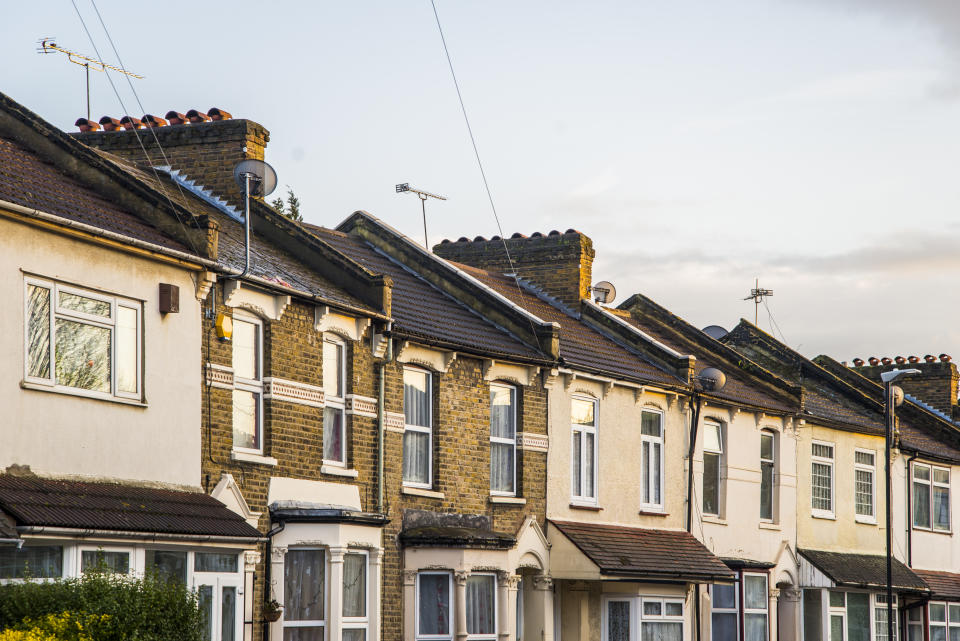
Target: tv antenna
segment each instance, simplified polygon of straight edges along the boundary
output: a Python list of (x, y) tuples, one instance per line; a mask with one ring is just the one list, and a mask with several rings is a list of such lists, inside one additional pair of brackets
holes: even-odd
[(46, 54), (56, 52), (64, 53), (69, 61), (85, 68), (86, 82), (86, 92), (87, 120), (91, 118), (90, 99), (90, 71), (106, 72), (107, 69), (138, 79), (143, 79), (143, 76), (128, 71), (124, 69), (61, 47), (57, 45), (54, 38), (41, 38), (39, 44), (38, 53)]
[(396, 193), (410, 192), (416, 194), (421, 200), (423, 216), (425, 248), (430, 251), (427, 235), (427, 226), (425, 208), (425, 203), (428, 198), (432, 198), (440, 200), (447, 200), (446, 197), (422, 190), (410, 187), (409, 183), (396, 184)]
[(774, 292), (770, 289), (763, 289), (759, 287), (759, 280), (756, 279), (755, 284), (755, 288), (752, 289), (750, 295), (744, 298), (743, 300), (753, 300), (755, 304), (755, 325), (758, 325), (758, 312), (759, 306), (763, 301), (765, 297), (773, 296)]

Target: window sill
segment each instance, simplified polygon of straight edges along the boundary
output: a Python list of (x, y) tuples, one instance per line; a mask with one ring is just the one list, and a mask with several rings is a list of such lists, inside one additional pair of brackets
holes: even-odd
[(401, 488), (401, 493), (405, 495), (424, 497), (429, 498), (444, 499), (446, 495), (442, 492), (419, 488), (413, 487), (405, 486)]
[(647, 509), (642, 509), (637, 513), (640, 515), (647, 516), (666, 517), (670, 514), (663, 511)]
[(80, 398), (84, 398), (97, 401), (102, 401), (142, 408), (146, 408), (149, 406), (144, 402), (120, 397), (108, 396), (102, 396), (97, 394), (89, 393), (83, 390), (74, 390), (70, 388), (57, 387), (34, 383), (27, 381), (21, 381), (20, 386), (24, 389), (51, 393)]
[(572, 509), (584, 510), (598, 512), (604, 509), (598, 505), (594, 504), (589, 504), (575, 503), (571, 502), (568, 506)]
[(489, 500), (491, 504), (523, 505), (527, 502), (525, 498), (521, 497), (508, 496), (494, 495), (490, 495)]
[(761, 522), (758, 524), (758, 528), (761, 529), (775, 531), (781, 531), (781, 525), (777, 523), (771, 522)]
[(234, 461), (252, 463), (270, 466), (275, 466), (279, 463), (275, 458), (262, 455), (237, 451), (235, 450), (231, 452), (231, 459)]
[(701, 516), (701, 523), (708, 523), (717, 525), (728, 526), (728, 520), (716, 516), (706, 515)]
[(342, 467), (331, 465), (322, 465), (320, 471), (323, 474), (343, 477), (356, 478), (358, 477), (358, 471), (355, 469), (349, 469)]
[(832, 520), (836, 521), (836, 515), (828, 513), (822, 513), (812, 512), (811, 517), (817, 519)]
[(855, 516), (855, 522), (859, 524), (870, 525), (874, 526), (878, 525), (877, 519), (873, 518), (861, 516)]
[(925, 527), (913, 526), (911, 529), (915, 531), (948, 536), (952, 535), (952, 530), (948, 530), (936, 529)]

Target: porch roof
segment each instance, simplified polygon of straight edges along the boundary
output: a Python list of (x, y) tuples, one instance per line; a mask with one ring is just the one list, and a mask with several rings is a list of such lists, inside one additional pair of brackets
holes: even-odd
[[(802, 561), (807, 561), (811, 567), (806, 570), (801, 562), (801, 579), (802, 587), (851, 587), (881, 589), (886, 588), (886, 557), (882, 555), (872, 555), (805, 549), (798, 549)], [(899, 592), (929, 592), (928, 586), (923, 579), (894, 557), (892, 561), (892, 578), (893, 588)], [(818, 581), (810, 581), (810, 569), (821, 574)]]
[(914, 573), (924, 580), (931, 590), (933, 599), (942, 599), (954, 601), (960, 601), (960, 574), (948, 572), (913, 569)]

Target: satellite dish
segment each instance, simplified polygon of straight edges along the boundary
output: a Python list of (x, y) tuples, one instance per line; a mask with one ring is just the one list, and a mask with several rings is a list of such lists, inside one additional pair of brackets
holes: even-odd
[(605, 304), (611, 303), (616, 298), (616, 290), (613, 284), (608, 281), (602, 281), (595, 284), (591, 289), (594, 295), (595, 301)]
[(706, 391), (720, 391), (725, 385), (726, 381), (726, 377), (724, 373), (718, 369), (713, 367), (708, 367), (703, 370), (698, 378)]
[(719, 340), (725, 337), (729, 332), (724, 328), (720, 326), (716, 325), (711, 325), (702, 329), (702, 332), (706, 334), (715, 340)]
[(250, 175), (250, 195), (263, 197), (272, 193), (277, 185), (277, 175), (275, 171), (270, 165), (263, 161), (252, 159), (242, 161), (236, 165), (233, 172), (234, 180), (242, 190), (245, 186), (246, 176)]

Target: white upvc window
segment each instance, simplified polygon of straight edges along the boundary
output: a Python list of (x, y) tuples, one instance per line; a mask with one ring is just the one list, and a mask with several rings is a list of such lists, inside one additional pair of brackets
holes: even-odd
[(913, 463), (912, 469), (913, 507), (913, 524), (915, 528), (947, 531), (951, 530), (950, 507), (950, 469), (929, 464)]
[(745, 641), (766, 641), (769, 637), (769, 617), (768, 578), (767, 574), (751, 573), (742, 573), (744, 637)]
[(342, 626), (341, 641), (366, 641), (369, 632), (368, 573), (368, 552), (361, 550), (351, 550), (344, 555), (343, 584)]
[(703, 470), (702, 493), (703, 511), (704, 515), (719, 516), (721, 512), (722, 489), (722, 482), (724, 462), (724, 431), (721, 423), (707, 420), (704, 425), (703, 446)]
[(142, 397), (142, 302), (84, 289), (49, 280), (25, 277), (24, 381), (58, 391), (98, 398), (119, 398), (140, 401)]
[(924, 605), (909, 608), (906, 612), (907, 641), (924, 641)]
[(659, 511), (664, 509), (664, 456), (663, 413), (658, 410), (644, 409), (641, 415), (641, 446), (642, 450), (641, 463), (642, 477), (641, 481), (642, 491), (642, 499), (641, 504), (644, 509)]
[(78, 576), (88, 572), (99, 572), (124, 575), (130, 574), (133, 570), (133, 548), (121, 548), (86, 546), (79, 546), (79, 552), (77, 559), (79, 565), (77, 575)]
[(262, 322), (254, 316), (234, 311), (233, 317), (232, 350), (232, 364), (234, 372), (233, 407), (233, 450), (257, 454), (263, 454), (263, 332)]
[(497, 641), (497, 589), (496, 575), (492, 573), (480, 573), (474, 572), (467, 578), (466, 587), (466, 604), (467, 638), (476, 641)]
[(346, 345), (344, 341), (336, 337), (325, 335), (322, 347), (322, 371), (324, 395), (323, 424), (323, 464), (346, 467), (346, 458), (345, 388), (346, 382)]
[(452, 573), (444, 571), (438, 572), (418, 572), (416, 591), (416, 641), (452, 641), (454, 633), (453, 628), (453, 580)]
[(598, 402), (594, 399), (587, 397), (573, 397), (571, 405), (571, 421), (572, 443), (571, 457), (572, 479), (572, 498), (575, 503), (597, 504), (597, 424)]
[(490, 492), (495, 495), (516, 496), (516, 440), (517, 428), (516, 396), (517, 390), (513, 386), (495, 383), (490, 385)]
[[(885, 622), (885, 604), (882, 600), (878, 600), (878, 595), (862, 591), (852, 591), (830, 590), (828, 605), (828, 638), (823, 641), (867, 641), (871, 639), (877, 641), (879, 632), (877, 628), (878, 616)], [(884, 609), (882, 616), (877, 613), (878, 608)]]
[[(887, 616), (886, 595), (881, 593), (873, 593), (874, 622), (873, 620), (874, 630), (873, 641), (888, 641)], [(893, 641), (896, 641), (899, 635), (898, 628), (897, 611), (897, 596), (893, 595)], [(922, 637), (922, 626), (920, 630)]]
[(834, 444), (814, 441), (811, 446), (812, 461), (811, 490), (812, 512), (814, 516), (834, 517)]
[(929, 622), (929, 641), (946, 641), (960, 638), (960, 604), (953, 604), (945, 602), (931, 602), (927, 603)]
[(765, 521), (774, 521), (776, 499), (775, 495), (777, 442), (776, 433), (767, 429), (760, 432), (760, 467), (761, 471), (760, 508), (760, 518)]
[(403, 443), (402, 479), (404, 485), (422, 488), (431, 488), (433, 483), (432, 470), (433, 435), (432, 424), (432, 374), (428, 371), (419, 368), (405, 367), (403, 372), (405, 429)]
[(636, 614), (637, 598), (624, 596), (622, 597), (610, 596), (604, 599), (602, 626), (602, 641), (636, 641), (638, 637), (636, 628), (637, 612)]
[(13, 545), (0, 546), (0, 584), (27, 579), (55, 579), (64, 577), (64, 545), (35, 545), (29, 541), (20, 547)]
[(875, 502), (876, 456), (875, 451), (856, 449), (854, 470), (855, 476), (855, 513), (857, 521), (876, 523)]
[(283, 617), (284, 639), (290, 641), (324, 639), (326, 628), (326, 556), (324, 548), (289, 548), (285, 554), (284, 565), (284, 600)]
[(684, 611), (684, 603), (682, 599), (642, 597), (640, 611), (640, 639), (668, 639), (679, 640), (683, 638)]
[(711, 629), (712, 641), (739, 641), (740, 614), (739, 607), (740, 594), (739, 585), (735, 584), (713, 584), (710, 591), (711, 595)]

